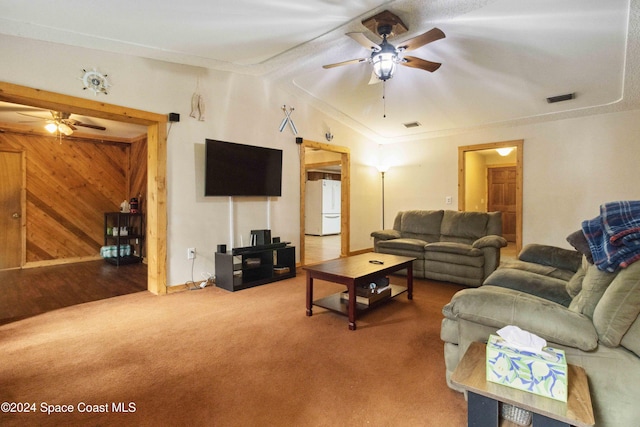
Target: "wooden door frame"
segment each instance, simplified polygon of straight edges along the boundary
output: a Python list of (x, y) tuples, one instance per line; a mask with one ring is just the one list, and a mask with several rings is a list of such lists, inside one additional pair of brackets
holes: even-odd
[(516, 253), (519, 253), (522, 248), (523, 199), (523, 150), (524, 140), (513, 140), (506, 141), (458, 147), (458, 210), (465, 211), (465, 188), (466, 168), (465, 153), (470, 152), (509, 147), (516, 147), (516, 242)]
[(0, 81), (0, 101), (32, 106), (47, 109), (147, 126), (147, 171), (146, 226), (147, 262), (148, 266), (147, 281), (147, 290), (158, 295), (167, 293), (166, 255), (167, 231), (166, 159), (167, 137), (166, 130), (167, 116), (150, 112), (105, 103), (13, 84)]
[(350, 249), (350, 152), (349, 148), (307, 140), (303, 139), (300, 145), (300, 250), (300, 262), (303, 266), (305, 262), (305, 206), (306, 184), (306, 175), (305, 152), (306, 148), (312, 148), (341, 154), (341, 252), (340, 256), (345, 257), (349, 255)]

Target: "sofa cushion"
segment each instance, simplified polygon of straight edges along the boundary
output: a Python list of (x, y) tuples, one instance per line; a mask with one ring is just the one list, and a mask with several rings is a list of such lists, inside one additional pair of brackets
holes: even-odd
[(620, 345), (622, 339), (637, 318), (640, 311), (640, 263), (634, 263), (617, 274), (602, 296), (593, 313), (593, 321), (602, 344), (612, 347)]
[(623, 336), (621, 341), (621, 345), (627, 349), (633, 352), (640, 357), (640, 316), (632, 323), (627, 332)]
[(432, 211), (416, 210), (402, 212), (400, 230), (402, 237), (406, 238), (423, 240), (427, 242), (434, 242), (439, 240), (441, 224), (444, 211), (442, 210)]
[(487, 213), (479, 212), (461, 212), (449, 210), (444, 212), (440, 233), (442, 242), (456, 242), (471, 243), (477, 239), (486, 235), (486, 226), (489, 219)]
[(406, 256), (413, 256), (419, 259), (424, 259), (424, 248), (427, 242), (418, 239), (400, 238), (402, 239), (397, 239), (382, 241), (378, 242), (378, 248), (379, 252), (392, 254)]
[(556, 278), (546, 276), (529, 271), (507, 268), (499, 268), (486, 278), (483, 285), (497, 286), (516, 290), (540, 297), (568, 307), (572, 300), (566, 290), (566, 282)]
[(590, 265), (587, 269), (582, 284), (582, 288), (579, 293), (572, 301), (568, 309), (583, 314), (593, 319), (594, 311), (600, 299), (609, 285), (614, 279), (617, 274), (599, 270), (595, 265)]
[(436, 242), (434, 243), (429, 243), (425, 245), (424, 250), (428, 252), (438, 252), (447, 253), (466, 256), (477, 257), (482, 257), (483, 253), (480, 249), (474, 248), (467, 244), (451, 242)]
[(505, 260), (501, 262), (499, 269), (512, 269), (525, 271), (565, 281), (569, 281), (573, 276), (575, 272), (568, 270), (560, 269), (556, 267), (518, 260)]
[(392, 240), (384, 241), (379, 242), (379, 247), (384, 248), (389, 248), (411, 250), (420, 251), (424, 251), (425, 245), (427, 245), (427, 242), (423, 240), (410, 238), (400, 238)]
[(467, 265), (475, 267), (483, 267), (485, 260), (482, 250), (475, 248), (473, 248), (469, 245), (451, 242), (438, 242), (425, 245), (424, 250), (425, 252), (424, 259), (449, 263), (455, 265)]
[(573, 299), (579, 294), (582, 289), (582, 285), (586, 272), (586, 268), (580, 267), (577, 272), (573, 275), (566, 285), (566, 290), (569, 296)]
[(585, 351), (594, 350), (598, 344), (598, 337), (592, 322), (589, 318), (581, 314), (573, 312), (558, 304), (529, 294), (499, 287), (484, 285), (476, 289), (467, 289), (457, 292), (452, 299), (443, 309), (444, 317), (451, 319), (461, 319), (498, 329), (508, 325), (516, 325), (549, 341), (558, 344), (578, 348)]
[(538, 244), (527, 244), (522, 250), (518, 256), (519, 260), (558, 268), (575, 272), (577, 271), (581, 264), (582, 255), (578, 252), (553, 246)]

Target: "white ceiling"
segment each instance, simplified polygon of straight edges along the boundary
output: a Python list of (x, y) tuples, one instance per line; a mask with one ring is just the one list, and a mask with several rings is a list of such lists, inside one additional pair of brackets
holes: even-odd
[[(640, 60), (629, 52), (638, 52), (638, 12), (640, 0), (405, 0), (390, 1), (370, 0), (183, 0), (179, 2), (167, 0), (66, 0), (62, 2), (0, 0), (0, 33), (93, 48), (209, 68), (262, 76), (271, 80), (335, 118), (355, 128), (379, 142), (413, 139), (499, 124), (510, 124), (592, 113), (595, 108), (616, 105), (620, 108), (638, 108), (640, 97), (636, 78), (628, 70), (636, 70)], [(394, 78), (384, 84), (368, 85), (372, 67), (367, 62), (324, 70), (321, 65), (367, 56), (371, 53), (344, 33), (359, 30), (375, 41), (375, 37), (360, 22), (386, 8), (400, 17), (410, 30), (391, 42), (396, 44), (438, 26), (447, 37), (413, 51), (411, 55), (444, 64), (434, 73), (400, 66)], [(575, 92), (576, 99), (548, 105), (546, 97)], [(406, 130), (402, 123), (418, 121), (422, 126)]]

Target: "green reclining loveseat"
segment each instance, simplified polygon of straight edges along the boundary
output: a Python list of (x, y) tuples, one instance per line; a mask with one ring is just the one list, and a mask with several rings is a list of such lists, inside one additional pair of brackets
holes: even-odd
[(398, 213), (394, 221), (393, 229), (375, 231), (370, 234), (374, 239), (374, 252), (414, 257), (413, 272), (415, 277), (434, 279), (470, 286), (480, 286), (486, 277), (496, 269), (500, 263), (500, 249), (508, 244), (502, 236), (502, 218), (500, 212), (485, 213), (481, 212), (463, 212), (448, 210), (412, 210)]

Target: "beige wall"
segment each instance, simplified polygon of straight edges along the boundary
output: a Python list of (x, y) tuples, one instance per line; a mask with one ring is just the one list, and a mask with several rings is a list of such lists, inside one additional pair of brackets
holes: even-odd
[[(296, 107), (292, 117), (302, 138), (324, 142), (327, 125), (335, 136), (331, 144), (349, 147), (355, 155), (352, 164), (353, 215), (361, 218), (352, 225), (351, 249), (355, 250), (370, 247), (369, 231), (379, 227), (379, 201), (370, 197), (361, 198), (373, 187), (378, 188), (379, 178), (373, 171), (374, 162), (366, 157), (367, 150), (357, 148), (369, 143), (362, 135), (326, 116), (259, 77), (240, 75), (104, 52), (0, 35), (0, 78), (7, 82), (100, 101), (163, 114), (174, 112), (181, 114), (181, 121), (172, 125), (168, 133), (167, 173), (168, 209), (167, 249), (168, 257), (168, 285), (179, 285), (191, 279), (191, 263), (185, 255), (187, 247), (196, 247), (197, 253), (192, 276), (197, 280), (205, 273), (214, 273), (214, 254), (217, 243), (240, 245), (240, 238), (247, 245), (250, 230), (270, 226), (274, 235), (299, 246), (299, 175), (298, 146), (290, 129), (277, 131), (284, 115), (280, 107), (285, 104)], [(203, 197), (204, 142), (208, 138), (283, 149), (283, 179), (282, 198), (249, 198)], [(107, 96), (94, 94), (82, 90), (81, 74), (83, 67), (94, 67), (107, 74), (113, 86)], [(189, 117), (190, 101), (199, 79), (199, 92), (205, 97), (206, 111), (204, 123)]]
[[(566, 246), (565, 236), (579, 227), (581, 221), (597, 215), (599, 205), (605, 201), (639, 197), (635, 183), (640, 182), (639, 157), (640, 111), (631, 111), (521, 126), (488, 128), (458, 135), (378, 146), (340, 121), (327, 116), (260, 77), (240, 75), (157, 61), (0, 35), (0, 74), (5, 81), (80, 97), (95, 98), (83, 89), (79, 77), (83, 67), (95, 67), (108, 74), (113, 86), (108, 96), (98, 95), (100, 101), (163, 114), (176, 112), (181, 114), (181, 121), (172, 125), (168, 137), (168, 285), (176, 285), (191, 279), (191, 263), (186, 258), (186, 247), (195, 247), (198, 253), (193, 271), (195, 279), (214, 271), (213, 255), (217, 244), (246, 241), (251, 229), (269, 226), (274, 234), (299, 246), (299, 176), (298, 147), (290, 130), (277, 131), (283, 116), (281, 105), (295, 106), (293, 117), (302, 138), (323, 142), (328, 126), (334, 135), (331, 144), (349, 147), (352, 155), (351, 184), (351, 251), (372, 247), (370, 232), (380, 228), (381, 218), (380, 173), (373, 167), (383, 158), (392, 167), (385, 175), (385, 218), (389, 224), (398, 210), (457, 208), (457, 146), (524, 138), (524, 206), (523, 243), (538, 242)], [(204, 142), (207, 138), (278, 148), (284, 151), (283, 197), (264, 199), (203, 198)], [(206, 121), (201, 122), (189, 117), (190, 101), (199, 79), (199, 91), (206, 100)], [(447, 195), (453, 198), (453, 205), (445, 205)]]
[(465, 155), (465, 194), (466, 198), (465, 203), (465, 210), (469, 211), (486, 212), (487, 182), (487, 165), (485, 156), (476, 152), (467, 152)]
[(622, 112), (597, 115), (521, 126), (499, 127), (458, 135), (400, 144), (387, 148), (395, 166), (387, 176), (388, 204), (402, 210), (415, 208), (446, 209), (445, 196), (454, 195), (454, 206), (457, 206), (457, 147), (462, 146), (520, 139), (524, 139), (523, 226), (523, 243), (544, 243), (567, 247), (566, 236), (580, 227), (582, 221), (599, 215), (599, 205), (609, 201), (640, 198), (635, 182), (640, 182), (640, 170), (637, 166), (640, 150), (637, 137), (640, 133), (640, 109)]

